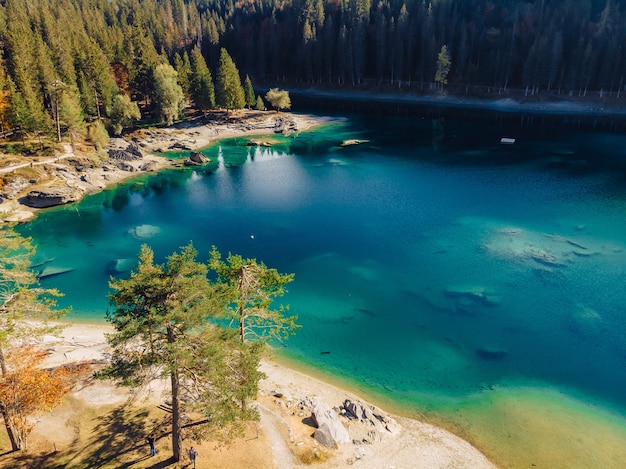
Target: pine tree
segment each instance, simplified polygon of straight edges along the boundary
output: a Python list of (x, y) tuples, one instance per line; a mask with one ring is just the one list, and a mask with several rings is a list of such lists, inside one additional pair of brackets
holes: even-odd
[(236, 109), (242, 109), (245, 105), (245, 98), (238, 70), (225, 48), (220, 49), (220, 61), (216, 81), (216, 104), (221, 107), (229, 110)]
[(114, 98), (119, 92), (118, 84), (116, 83), (111, 64), (99, 45), (91, 38), (85, 38), (85, 49), (84, 62), (81, 62), (82, 68), (81, 72), (85, 75), (86, 81), (89, 88), (83, 92), (88, 95), (93, 96), (96, 103), (97, 109), (96, 115), (100, 118), (105, 114), (110, 107)]
[(236, 429), (239, 421), (259, 418), (256, 411), (241, 405), (255, 393), (261, 374), (257, 370), (259, 356), (257, 351), (245, 344), (239, 343), (236, 329), (223, 329), (209, 321), (211, 317), (221, 316), (229, 298), (221, 284), (211, 284), (207, 277), (207, 266), (196, 261), (197, 253), (191, 244), (168, 257), (164, 265), (155, 264), (153, 251), (144, 244), (139, 255), (139, 264), (129, 278), (112, 281), (111, 286), (114, 292), (109, 298), (116, 309), (107, 314), (107, 320), (114, 325), (116, 332), (107, 338), (113, 349), (112, 363), (99, 376), (103, 378), (113, 378), (123, 385), (136, 387), (146, 384), (158, 377), (170, 379), (170, 388), (172, 453), (174, 462), (181, 460), (183, 416), (187, 410), (196, 410), (208, 417), (203, 423), (222, 429)]
[(259, 94), (256, 98), (256, 100), (255, 109), (261, 111), (265, 111), (266, 109), (265, 103), (260, 95)]
[(204, 58), (199, 48), (195, 47), (192, 51), (190, 60), (191, 64), (191, 96), (196, 108), (202, 110), (213, 108), (215, 107), (215, 91), (211, 74)]
[(254, 91), (250, 77), (247, 74), (244, 83), (244, 90), (246, 105), (249, 109), (256, 105), (256, 99)]
[(72, 145), (86, 136), (86, 125), (83, 112), (77, 92), (69, 88), (67, 88), (61, 95), (59, 105), (59, 119), (61, 127), (69, 134)]
[(210, 254), (209, 266), (218, 274), (218, 281), (227, 286), (226, 294), (232, 307), (231, 315), (237, 319), (239, 335), (241, 343), (272, 339), (285, 339), (292, 335), (298, 327), (295, 323), (296, 316), (284, 316), (289, 307), (280, 306), (277, 310), (273, 308), (272, 304), (275, 298), (283, 296), (286, 292), (285, 285), (293, 280), (294, 274), (280, 274), (276, 269), (268, 268), (265, 264), (254, 259), (245, 259), (238, 255), (229, 254), (225, 262), (214, 245)]
[(184, 94), (187, 99), (191, 99), (191, 81), (192, 69), (188, 53), (185, 51), (182, 57), (177, 53), (174, 58), (174, 67), (178, 74), (178, 81), (182, 89)]

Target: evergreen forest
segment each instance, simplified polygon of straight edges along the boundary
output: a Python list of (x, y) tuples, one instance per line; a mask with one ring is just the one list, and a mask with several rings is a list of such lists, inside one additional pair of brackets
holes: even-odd
[(87, 135), (88, 123), (106, 121), (116, 134), (132, 118), (140, 117), (132, 105), (136, 103), (143, 116), (159, 113), (159, 105), (168, 107), (159, 116), (169, 124), (180, 110), (180, 91), (186, 102), (202, 109), (217, 107), (233, 108), (253, 105), (252, 99), (242, 99), (243, 83), (266, 87), (283, 86), (366, 87), (371, 90), (409, 87), (426, 92), (447, 88), (451, 92), (475, 86), (547, 91), (583, 97), (590, 90), (619, 94), (625, 86), (626, 0), (142, 0), (1, 0), (0, 5), (0, 121), (3, 131), (17, 127), (28, 132), (67, 132)]

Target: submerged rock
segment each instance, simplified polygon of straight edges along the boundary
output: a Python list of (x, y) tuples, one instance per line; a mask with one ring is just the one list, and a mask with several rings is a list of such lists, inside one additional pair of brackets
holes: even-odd
[(603, 318), (595, 309), (582, 305), (578, 305), (567, 319), (568, 328), (578, 335), (589, 338), (598, 337), (604, 327)]
[(477, 355), (481, 360), (488, 361), (499, 361), (504, 359), (508, 355), (507, 351), (501, 349), (491, 348), (478, 348), (475, 350)]
[(466, 305), (495, 305), (500, 302), (500, 298), (495, 291), (481, 286), (473, 286), (469, 287), (448, 287), (444, 292), (444, 296), (456, 300), (458, 303)]
[(73, 268), (60, 267), (56, 266), (47, 266), (36, 276), (40, 279), (42, 279), (63, 274), (68, 273), (74, 270)]
[(605, 245), (587, 238), (583, 241), (555, 234), (536, 232), (514, 227), (502, 227), (494, 230), (483, 245), (485, 251), (500, 258), (510, 259), (534, 269), (541, 268), (552, 270), (562, 269), (582, 258), (608, 253)]
[(144, 239), (148, 239), (153, 237), (160, 233), (160, 228), (152, 225), (145, 224), (129, 229), (128, 234), (140, 240)]
[(137, 264), (137, 260), (132, 258), (118, 258), (118, 259), (111, 261), (107, 264), (106, 272), (113, 275), (128, 272), (132, 270)]

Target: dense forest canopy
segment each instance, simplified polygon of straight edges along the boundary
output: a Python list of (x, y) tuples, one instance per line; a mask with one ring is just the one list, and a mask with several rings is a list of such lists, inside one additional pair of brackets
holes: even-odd
[(273, 87), (278, 83), (343, 86), (434, 84), (442, 57), (446, 57), (446, 77), (438, 84), (477, 85), (505, 88), (526, 88), (579, 93), (587, 89), (615, 91), (625, 86), (626, 0), (323, 0), (4, 0), (0, 2), (0, 44), (2, 55), (0, 75), (0, 120), (4, 128), (19, 125), (27, 131), (39, 131), (62, 125), (65, 131), (81, 133), (84, 122), (110, 117), (116, 95), (122, 94), (143, 105), (142, 110), (150, 110), (154, 96), (154, 72), (159, 64), (168, 63), (178, 71), (178, 80), (187, 100), (212, 103), (212, 97), (193, 96), (189, 79), (200, 69), (190, 70), (190, 64), (198, 64), (197, 55), (190, 61), (196, 46), (214, 78), (218, 73), (222, 48), (230, 54), (243, 82), (246, 75), (255, 83)]

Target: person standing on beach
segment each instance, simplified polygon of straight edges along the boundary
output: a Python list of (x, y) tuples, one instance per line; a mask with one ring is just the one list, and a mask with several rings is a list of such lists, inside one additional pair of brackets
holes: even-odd
[(147, 443), (148, 443), (150, 448), (151, 456), (156, 456), (155, 438), (151, 435), (149, 435), (146, 439)]
[(193, 448), (193, 446), (189, 448), (188, 453), (190, 461), (194, 464), (193, 465), (194, 469), (196, 469), (196, 459), (198, 454), (197, 450)]

